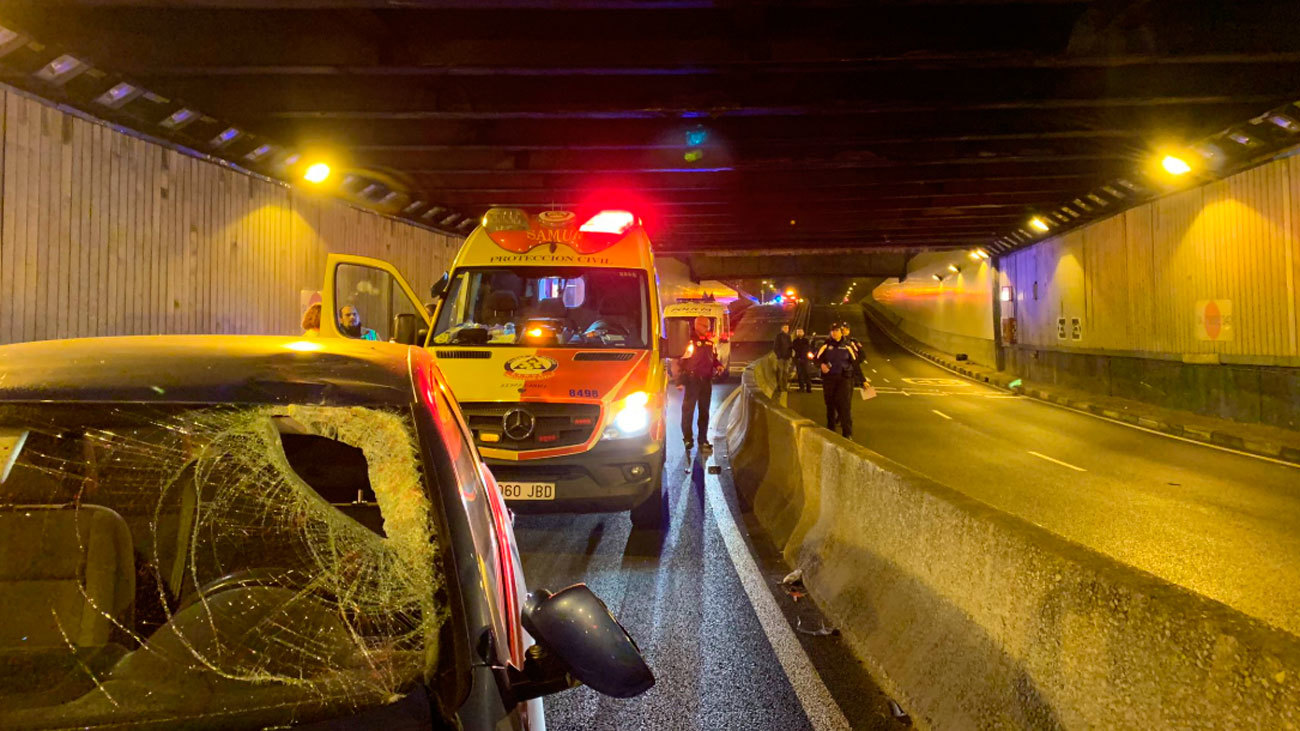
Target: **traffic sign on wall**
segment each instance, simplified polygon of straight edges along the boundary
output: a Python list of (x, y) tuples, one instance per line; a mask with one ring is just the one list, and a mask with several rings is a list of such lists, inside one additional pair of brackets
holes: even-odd
[(1195, 338), (1204, 341), (1233, 341), (1233, 317), (1231, 300), (1200, 300), (1195, 304)]

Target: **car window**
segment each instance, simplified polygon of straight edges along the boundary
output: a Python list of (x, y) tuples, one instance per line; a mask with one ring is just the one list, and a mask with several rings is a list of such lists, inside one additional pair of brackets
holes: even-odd
[(0, 726), (192, 725), (275, 726), (346, 714), (387, 702), (425, 678), (447, 609), (437, 602), (442, 584), (431, 510), (409, 412), (374, 408), (297, 405), (194, 408), (86, 404), (0, 407), (0, 439), (12, 465), (0, 486), (0, 642)]
[(582, 348), (647, 348), (650, 337), (650, 305), (645, 271), (609, 268), (521, 266), (461, 269), (452, 275), (447, 295), (434, 326), (434, 344), (489, 346), (514, 346), (521, 345)]
[(334, 314), (339, 331), (344, 337), (384, 341), (392, 340), (396, 336), (395, 319), (399, 314), (415, 314), (422, 317), (396, 280), (389, 272), (369, 266), (345, 263), (340, 263), (335, 270), (336, 311)]

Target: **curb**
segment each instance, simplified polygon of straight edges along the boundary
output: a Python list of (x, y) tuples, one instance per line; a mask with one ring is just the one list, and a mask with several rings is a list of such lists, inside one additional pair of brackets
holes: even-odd
[(1121, 412), (1040, 388), (1010, 387), (1019, 378), (998, 373), (991, 374), (974, 371), (942, 356), (916, 347), (900, 338), (893, 326), (884, 321), (869, 306), (861, 306), (869, 318), (899, 346), (916, 356), (924, 358), (951, 372), (1016, 393), (1073, 410), (1121, 423), (1137, 426), (1190, 440), (1290, 463), (1300, 465), (1300, 448), (1259, 441), (1223, 430), (1209, 430), (1203, 427), (1158, 419), (1127, 412)]

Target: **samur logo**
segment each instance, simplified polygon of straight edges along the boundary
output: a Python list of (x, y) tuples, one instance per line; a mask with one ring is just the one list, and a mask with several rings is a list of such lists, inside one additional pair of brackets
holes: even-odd
[(507, 375), (516, 378), (527, 380), (547, 378), (553, 375), (558, 365), (557, 361), (549, 357), (538, 355), (524, 355), (513, 358), (506, 362), (504, 368)]

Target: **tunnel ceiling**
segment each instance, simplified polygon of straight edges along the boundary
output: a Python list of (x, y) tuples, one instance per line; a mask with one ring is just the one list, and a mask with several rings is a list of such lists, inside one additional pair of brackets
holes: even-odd
[[(940, 0), (745, 4), (697, 0), (439, 1), (0, 0), (0, 21), (171, 101), (210, 115), (218, 130), (228, 122), (249, 135), (297, 149), (328, 149), (358, 167), (386, 172), (411, 191), (409, 214), (433, 225), (464, 230), (490, 205), (575, 206), (594, 190), (633, 190), (663, 251), (985, 247), (1043, 213), (1106, 185), (1119, 195), (1098, 205), (1123, 205), (1120, 177), (1142, 185), (1139, 171), (1158, 143), (1199, 139), (1300, 97), (1300, 4), (1291, 2), (1085, 2), (1070, 0)], [(8, 65), (3, 80), (57, 100), (65, 90)], [(225, 158), (229, 151), (205, 149), (209, 132), (189, 140), (179, 131), (170, 137)], [(140, 113), (121, 122), (159, 135)]]

